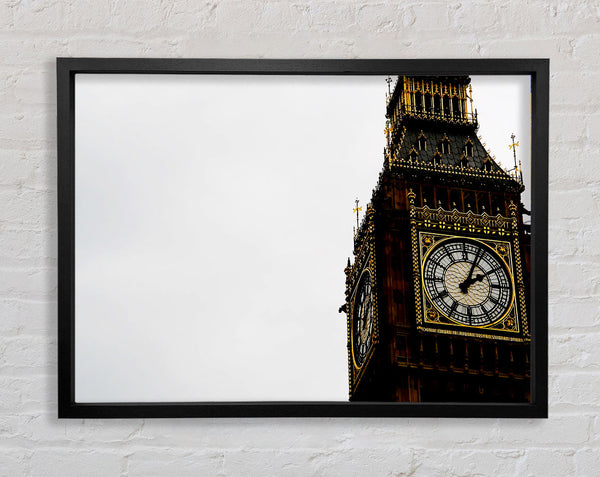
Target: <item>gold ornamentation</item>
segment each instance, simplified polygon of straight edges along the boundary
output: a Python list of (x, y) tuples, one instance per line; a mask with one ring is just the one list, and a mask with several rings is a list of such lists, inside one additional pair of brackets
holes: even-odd
[[(513, 284), (513, 299), (507, 313), (499, 320), (489, 325), (477, 328), (451, 321), (440, 315), (427, 296), (422, 285), (422, 261), (427, 249), (440, 240), (451, 238), (462, 237), (458, 235), (449, 235), (435, 232), (431, 229), (437, 227), (430, 221), (430, 232), (423, 229), (424, 223), (422, 212), (431, 212), (414, 206), (414, 193), (409, 191), (409, 213), (411, 217), (411, 238), (413, 262), (413, 273), (414, 281), (417, 328), (421, 331), (513, 341), (529, 341), (529, 334), (524, 297), (524, 290), (518, 285), (522, 280), (522, 271), (520, 263), (520, 253), (511, 254), (511, 242), (480, 238), (476, 239), (494, 250), (507, 252), (498, 259), (504, 261), (511, 272), (511, 280)], [(471, 301), (477, 302), (485, 295), (490, 283), (482, 281), (473, 284), (477, 287)], [(504, 230), (513, 225), (512, 218), (497, 216)], [(510, 230), (513, 250), (518, 250), (518, 234)], [(446, 220), (452, 217), (465, 218), (466, 214), (455, 211), (456, 213), (447, 212)], [(418, 247), (419, 242), (424, 247)], [(471, 213), (474, 218), (478, 217)]]

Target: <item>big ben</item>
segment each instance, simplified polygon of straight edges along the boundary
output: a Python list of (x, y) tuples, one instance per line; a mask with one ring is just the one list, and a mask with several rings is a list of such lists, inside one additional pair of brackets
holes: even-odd
[(530, 402), (530, 349), (529, 302), (530, 234), (522, 219), (526, 211), (521, 201), (524, 186), (518, 168), (509, 173), (499, 166), (478, 137), (478, 120), (469, 76), (400, 76), (388, 96), (386, 108), (386, 144), (382, 171), (354, 238), (354, 256), (345, 269), (349, 388), (350, 401), (448, 402)]

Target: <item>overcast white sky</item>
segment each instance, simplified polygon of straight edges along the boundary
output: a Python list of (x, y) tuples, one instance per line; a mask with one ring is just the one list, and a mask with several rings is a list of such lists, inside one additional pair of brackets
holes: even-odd
[[(352, 248), (353, 207), (355, 197), (368, 201), (383, 163), (386, 82), (384, 77), (341, 77), (78, 75), (76, 82), (76, 398), (77, 402), (142, 401), (347, 400), (346, 317), (336, 311), (344, 301), (344, 267)], [(529, 164), (529, 77), (473, 78), (474, 101), (480, 115), (480, 136), (497, 159), (511, 167), (510, 132), (516, 133), (522, 160)]]

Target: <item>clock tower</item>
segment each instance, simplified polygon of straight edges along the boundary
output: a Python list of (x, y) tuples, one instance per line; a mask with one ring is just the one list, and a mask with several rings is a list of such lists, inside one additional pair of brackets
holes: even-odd
[(498, 166), (477, 137), (478, 119), (474, 109), (469, 76), (427, 77), (401, 76), (388, 96), (386, 114), (386, 144), (383, 169), (354, 239), (354, 261), (346, 266), (346, 301), (344, 306), (347, 316), (349, 395), (352, 401), (461, 402), (526, 402), (530, 401), (529, 252), (530, 236), (521, 216), (526, 212), (519, 198), (524, 189), (518, 170), (508, 173)]

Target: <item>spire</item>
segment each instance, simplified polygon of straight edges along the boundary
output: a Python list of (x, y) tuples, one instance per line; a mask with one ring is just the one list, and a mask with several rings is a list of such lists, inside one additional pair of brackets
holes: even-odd
[(520, 145), (518, 141), (515, 143), (516, 136), (512, 132), (511, 137), (512, 142), (510, 146), (509, 144), (509, 149), (513, 149), (514, 165), (514, 171), (515, 179), (518, 179), (521, 184), (523, 183), (523, 179), (522, 172), (521, 163), (520, 159), (517, 166), (516, 148)]
[(362, 207), (359, 207), (359, 199), (357, 198), (355, 199), (355, 203), (356, 207), (352, 211), (356, 213), (356, 231), (358, 231), (359, 227), (359, 212), (362, 211)]

